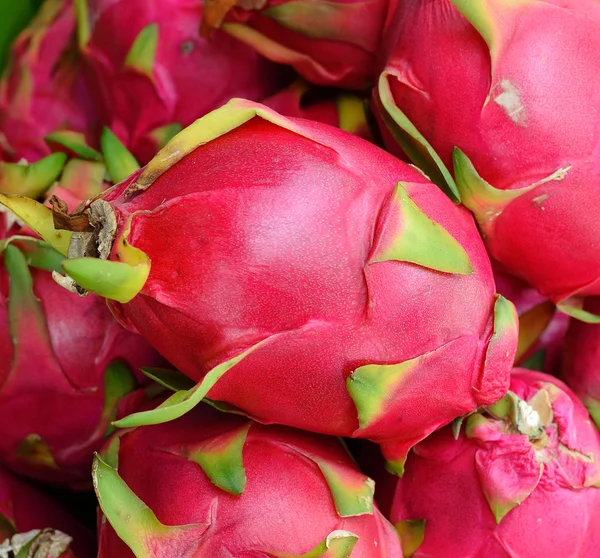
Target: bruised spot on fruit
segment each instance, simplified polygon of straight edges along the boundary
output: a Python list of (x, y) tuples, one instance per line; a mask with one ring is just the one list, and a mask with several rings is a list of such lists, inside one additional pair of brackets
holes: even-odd
[(494, 97), (494, 102), (504, 109), (511, 120), (516, 124), (522, 126), (526, 126), (526, 116), (524, 107), (522, 103), (518, 89), (507, 79), (502, 79), (499, 85), (502, 91), (501, 93)]
[(536, 197), (532, 199), (533, 203), (537, 206), (541, 208), (543, 211), (544, 207), (542, 206), (543, 202), (547, 200), (549, 196), (548, 194), (543, 194), (541, 195)]
[(180, 50), (183, 55), (186, 56), (190, 55), (195, 49), (195, 45), (193, 40), (190, 39), (183, 42), (180, 47)]

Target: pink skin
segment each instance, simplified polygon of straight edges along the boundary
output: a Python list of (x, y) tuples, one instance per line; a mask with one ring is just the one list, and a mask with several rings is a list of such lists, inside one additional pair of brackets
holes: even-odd
[[(245, 489), (240, 496), (233, 495), (214, 485), (198, 464), (179, 453), (183, 448), (192, 449), (201, 442), (210, 440), (244, 426), (249, 420), (238, 416), (219, 413), (204, 404), (175, 422), (157, 426), (137, 428), (121, 436), (118, 454), (118, 472), (131, 489), (154, 513), (164, 525), (178, 525), (211, 524), (206, 530), (199, 529), (191, 556), (233, 556), (241, 558), (303, 554), (313, 548), (335, 530), (346, 530), (360, 536), (352, 552), (352, 558), (399, 558), (401, 554), (398, 537), (393, 529), (376, 508), (374, 513), (342, 518), (336, 511), (330, 490), (320, 469), (308, 455), (327, 464), (335, 464), (350, 478), (363, 478), (350, 457), (338, 442), (328, 438), (278, 426), (264, 426), (254, 423), (250, 426), (242, 451), (246, 480)], [(118, 537), (107, 520), (100, 523), (98, 558), (130, 558), (134, 555)], [(177, 555), (175, 541), (160, 542), (158, 536), (153, 556), (162, 557)]]
[[(350, 89), (367, 89), (375, 80), (376, 57), (388, 7), (388, 0), (373, 0), (369, 2), (360, 2), (356, 0), (337, 0), (328, 3), (318, 1), (313, 3), (314, 9), (312, 13), (294, 13), (291, 9), (281, 18), (293, 21), (289, 27), (278, 22), (278, 16), (269, 14), (268, 10), (286, 5), (290, 0), (268, 0), (263, 7), (246, 9), (236, 6), (230, 10), (225, 19), (225, 23), (243, 23), (278, 45), (263, 51), (257, 43), (257, 50), (277, 62), (290, 63), (298, 73), (308, 81), (317, 85), (335, 86)], [(338, 10), (334, 16), (324, 10), (319, 9), (321, 3), (332, 11)], [(337, 21), (328, 24), (323, 21), (329, 17)]]
[[(565, 338), (565, 346), (563, 358), (562, 378), (577, 394), (589, 409), (597, 424), (600, 422), (600, 324), (587, 324), (576, 320), (572, 320)], [(600, 312), (600, 297), (591, 297), (586, 302), (585, 309), (594, 313)]]
[[(46, 270), (30, 269), (33, 278), (35, 296), (39, 299), (43, 312), (43, 321), (38, 320), (33, 312), (23, 305), (17, 327), (17, 353), (13, 347), (9, 325), (7, 300), (10, 295), (7, 272), (3, 265), (0, 271), (0, 322), (3, 328), (0, 342), (0, 423), (4, 425), (0, 445), (0, 457), (5, 464), (20, 473), (48, 481), (68, 483), (76, 487), (89, 486), (92, 455), (103, 442), (111, 417), (101, 418), (105, 400), (104, 382), (107, 365), (120, 359), (127, 365), (138, 383), (145, 379), (139, 371), (139, 366), (161, 366), (163, 361), (141, 337), (123, 329), (113, 318), (102, 298), (92, 295), (82, 299), (58, 286)], [(40, 436), (49, 447), (57, 467), (45, 464), (42, 459), (29, 460), (18, 456), (18, 449), (23, 440), (31, 434)], [(142, 389), (127, 394), (116, 406), (117, 416), (127, 414), (146, 398)]]
[[(95, 121), (95, 111), (90, 102), (90, 94), (84, 85), (69, 48), (75, 28), (75, 18), (72, 2), (65, 0), (56, 17), (49, 22), (40, 40), (40, 31), (31, 27), (22, 32), (12, 47), (11, 56), (11, 70), (5, 74), (0, 84), (0, 127), (3, 137), (0, 143), (0, 160), (17, 161), (22, 158), (33, 162), (51, 153), (43, 138), (50, 133), (63, 129), (85, 132), (91, 132)], [(28, 83), (27, 75), (32, 77)]]
[[(523, 399), (528, 400), (545, 384), (553, 384), (552, 406), (553, 420), (545, 429), (550, 444), (536, 457), (536, 453), (527, 436), (517, 433), (503, 433), (482, 426), (467, 436), (464, 427), (456, 441), (450, 427), (440, 430), (416, 446), (408, 457), (404, 476), (397, 481), (390, 519), (393, 523), (405, 520), (425, 520), (424, 541), (412, 556), (418, 558), (441, 556), (448, 558), (518, 558), (529, 556), (552, 556), (558, 558), (594, 556), (600, 542), (600, 490), (592, 485), (600, 481), (600, 439), (585, 409), (571, 390), (556, 378), (536, 372), (515, 368), (511, 381), (511, 390)], [(503, 496), (526, 495), (525, 499), (509, 511), (497, 525), (484, 492), (499, 500)], [(541, 460), (545, 462), (539, 482)]]
[(72, 551), (61, 554), (59, 558), (91, 558), (96, 555), (93, 534), (77, 522), (58, 502), (54, 501), (41, 491), (10, 473), (4, 469), (0, 468), (0, 543), (15, 533), (5, 531), (2, 519), (7, 519), (12, 525), (16, 532), (23, 533), (36, 529), (50, 528), (59, 530), (73, 538)]
[[(564, 180), (548, 180), (509, 204), (496, 219), (481, 225), (490, 255), (555, 302), (573, 294), (600, 294), (600, 245), (596, 240), (600, 233), (596, 216), (600, 208), (598, 132), (594, 115), (600, 102), (600, 89), (596, 70), (600, 64), (600, 40), (597, 32), (600, 10), (596, 2), (573, 0), (552, 0), (539, 3), (511, 3), (488, 0), (494, 22), (495, 56), (493, 65), (488, 45), (472, 25), (446, 0), (428, 1), (397, 2), (395, 18), (389, 26), (382, 58), (387, 70), (398, 74), (389, 81), (394, 101), (431, 144), (450, 170), (452, 150), (456, 145), (469, 157), (480, 176), (498, 190), (511, 190), (531, 185), (570, 165)], [(518, 95), (518, 106), (513, 113), (504, 106)]]
[[(111, 128), (143, 164), (156, 154), (158, 143), (149, 135), (156, 129), (175, 123), (185, 126), (234, 97), (261, 99), (277, 90), (287, 75), (281, 68), (261, 58), (248, 47), (220, 32), (216, 32), (209, 41), (199, 36), (203, 0), (89, 0), (91, 28), (91, 38), (84, 50), (87, 83), (97, 94), (97, 100), (103, 112), (102, 121)], [(159, 23), (158, 42), (152, 79), (123, 65), (135, 39), (141, 30), (153, 23)]]
[[(469, 213), (455, 206), (417, 171), (363, 140), (319, 123), (290, 119), (308, 138), (257, 118), (199, 148), (171, 168), (146, 191), (124, 199), (123, 193), (136, 174), (103, 195), (114, 207), (120, 227), (132, 216), (131, 233), (127, 240), (151, 258), (150, 275), (140, 294), (127, 304), (111, 303), (111, 308), (123, 324), (142, 334), (178, 369), (198, 381), (212, 368), (260, 341), (271, 338), (222, 377), (208, 396), (238, 406), (262, 423), (279, 423), (323, 433), (399, 442), (394, 451), (400, 459), (412, 444), (457, 416), (500, 398), (505, 392), (515, 347), (516, 328), (506, 328), (483, 366), (492, 331), (494, 284), (489, 261)], [(475, 270), (470, 276), (444, 273), (406, 262), (390, 261), (369, 264), (376, 239), (383, 243), (388, 220), (382, 217), (392, 199), (394, 187), (401, 180), (415, 203), (463, 246)], [(369, 364), (396, 364), (428, 354), (406, 377), (377, 420), (358, 432), (357, 409), (348, 392), (345, 379), (358, 367)]]

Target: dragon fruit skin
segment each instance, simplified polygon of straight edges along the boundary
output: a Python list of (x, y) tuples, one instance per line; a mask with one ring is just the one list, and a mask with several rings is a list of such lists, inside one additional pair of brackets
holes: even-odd
[[(27, 533), (34, 530), (56, 529), (73, 538), (73, 543), (68, 547), (71, 549), (55, 558), (92, 558), (95, 554), (93, 535), (56, 502), (38, 489), (0, 467), (0, 552), (2, 542), (18, 533)], [(42, 556), (38, 554), (33, 558), (54, 558), (46, 555)]]
[[(409, 154), (431, 176), (451, 185), (453, 180), (446, 169), (453, 166), (463, 203), (475, 213), (491, 256), (557, 303), (575, 294), (600, 294), (600, 245), (596, 242), (599, 232), (596, 215), (600, 208), (597, 115), (600, 95), (596, 69), (600, 63), (600, 40), (597, 30), (600, 19), (598, 2), (566, 0), (512, 2), (486, 0), (476, 3), (463, 0), (441, 0), (434, 2), (413, 0), (396, 4), (395, 21), (388, 26), (384, 67), (374, 104)], [(437, 161), (430, 148), (440, 154)]]
[[(600, 325), (584, 323), (577, 320), (572, 320), (565, 338), (561, 377), (569, 386), (579, 396), (597, 425), (600, 429)], [(584, 308), (593, 313), (600, 313), (600, 297), (591, 297), (586, 300)]]
[[(137, 557), (188, 556), (234, 556), (238, 557), (303, 555), (318, 546), (332, 533), (350, 537), (349, 555), (353, 558), (400, 558), (401, 554), (398, 535), (373, 504), (373, 481), (361, 473), (337, 440), (280, 426), (264, 426), (243, 417), (221, 413), (203, 404), (175, 422), (157, 426), (140, 427), (119, 435), (117, 449), (112, 451), (120, 479), (108, 465), (96, 460), (93, 476), (97, 494), (106, 518), (100, 522), (98, 558), (128, 558), (133, 555), (114, 529), (130, 544), (134, 541)], [(163, 526), (145, 516), (145, 529), (141, 532), (133, 503), (142, 500)], [(131, 516), (124, 521), (124, 512)]]
[(23, 158), (29, 161), (35, 161), (51, 153), (43, 137), (59, 130), (67, 129), (77, 132), (92, 132), (96, 119), (95, 109), (89, 99), (90, 95), (78, 71), (76, 60), (68, 58), (69, 48), (75, 32), (74, 9), (71, 0), (46, 0), (31, 25), (20, 34), (12, 48), (9, 66), (0, 83), (0, 160), (17, 161)]
[(3, 328), (0, 337), (0, 422), (4, 425), (0, 442), (0, 461), (19, 473), (52, 482), (68, 483), (75, 487), (89, 486), (89, 474), (93, 452), (99, 448), (110, 429), (110, 420), (132, 411), (145, 397), (144, 391), (135, 387), (144, 380), (138, 367), (162, 365), (163, 361), (142, 338), (124, 329), (114, 320), (102, 298), (92, 295), (83, 299), (56, 284), (48, 270), (27, 268), (27, 238), (17, 241), (6, 248), (0, 274), (0, 322)]
[[(423, 539), (410, 555), (416, 558), (430, 556), (486, 558), (537, 556), (552, 556), (558, 558), (595, 556), (600, 542), (600, 490), (595, 486), (600, 480), (600, 439), (585, 409), (574, 393), (558, 379), (542, 373), (515, 368), (511, 381), (511, 391), (539, 412), (527, 415), (527, 406), (517, 400), (524, 429), (532, 426), (538, 418), (544, 426), (545, 435), (533, 440), (510, 427), (510, 415), (502, 415), (500, 406), (496, 406), (496, 419), (484, 411), (468, 418), (465, 430), (455, 439), (451, 427), (440, 430), (416, 446), (408, 457), (404, 476), (398, 480), (390, 520)], [(517, 407), (508, 407), (509, 412), (515, 412)]]
[(275, 92), (287, 75), (281, 68), (262, 58), (249, 48), (226, 34), (218, 32), (208, 41), (199, 35), (203, 0), (85, 0), (89, 6), (87, 40), (82, 47), (88, 85), (97, 93), (98, 103), (103, 112), (102, 119), (143, 164), (154, 155), (173, 126), (185, 126), (237, 95), (259, 100)]
[[(454, 205), (420, 173), (364, 140), (322, 124), (285, 118), (257, 104), (237, 99), (183, 131), (145, 168), (83, 208), (88, 214), (95, 209), (115, 213), (118, 226), (110, 260), (83, 258), (65, 260), (62, 268), (81, 285), (121, 302), (110, 302), (114, 314), (126, 326), (142, 334), (172, 364), (197, 382), (211, 370), (252, 347), (256, 348), (216, 383), (207, 396), (234, 405), (262, 423), (278, 423), (327, 434), (362, 437), (385, 443), (386, 455), (398, 470), (410, 445), (456, 417), (497, 400), (505, 393), (516, 344), (516, 317), (513, 305), (495, 295), (490, 264), (470, 214)], [(113, 289), (98, 288), (95, 278), (117, 276), (122, 272), (135, 277), (117, 281)], [(131, 251), (139, 263), (127, 264)]]
[(390, 0), (338, 0), (327, 2), (321, 0), (311, 1), (270, 0), (259, 2), (238, 1), (233, 3), (227, 0), (214, 0), (207, 3), (203, 24), (204, 28), (217, 27), (256, 49), (262, 55), (276, 62), (291, 65), (306, 80), (317, 85), (333, 86), (351, 89), (367, 89), (375, 80), (376, 58)]

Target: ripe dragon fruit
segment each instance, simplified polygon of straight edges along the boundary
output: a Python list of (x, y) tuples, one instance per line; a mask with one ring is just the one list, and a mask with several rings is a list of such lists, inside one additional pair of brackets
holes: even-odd
[(148, 161), (172, 135), (198, 118), (236, 96), (261, 99), (275, 92), (283, 78), (281, 68), (260, 57), (248, 47), (224, 33), (218, 32), (208, 41), (199, 35), (203, 0), (77, 0), (81, 15), (79, 25), (82, 54), (86, 63), (88, 84), (95, 93), (103, 113), (102, 119), (142, 163)]
[[(581, 399), (598, 427), (600, 429), (600, 324), (589, 324), (576, 320), (571, 320), (565, 339), (563, 357), (563, 364), (561, 377)], [(586, 300), (584, 309), (594, 314), (600, 314), (600, 297), (591, 297)]]
[(13, 45), (8, 68), (0, 81), (0, 160), (16, 162), (24, 158), (32, 163), (50, 154), (50, 149), (44, 140), (47, 135), (65, 129), (75, 132), (92, 134), (96, 118), (95, 108), (90, 100), (90, 95), (78, 71), (78, 62), (71, 44), (74, 38), (75, 26), (74, 8), (71, 0), (46, 0), (30, 26), (21, 33)]
[(93, 534), (78, 523), (67, 511), (41, 491), (1, 468), (0, 469), (0, 556), (11, 556), (33, 558), (91, 558), (95, 555)]
[(207, 0), (203, 17), (203, 34), (208, 34), (211, 28), (218, 28), (245, 43), (270, 60), (292, 66), (303, 77), (313, 84), (341, 87), (351, 89), (367, 89), (375, 80), (376, 58), (390, 0), (336, 0), (332, 1), (314, 0)]
[(0, 363), (0, 422), (3, 426), (0, 441), (0, 460), (17, 472), (52, 482), (67, 482), (76, 487), (89, 485), (89, 474), (93, 452), (98, 449), (112, 429), (110, 422), (116, 417), (128, 413), (146, 397), (143, 390), (134, 391), (142, 378), (137, 369), (142, 365), (157, 366), (163, 362), (142, 338), (125, 330), (115, 322), (102, 298), (93, 295), (83, 300), (58, 286), (53, 280), (49, 270), (59, 268), (62, 257), (36, 238), (25, 236), (18, 236), (3, 241), (3, 262), (0, 268)]
[[(111, 310), (125, 326), (144, 335), (165, 358), (199, 384), (190, 392), (180, 391), (157, 410), (121, 421), (120, 426), (159, 422), (178, 417), (205, 396), (236, 406), (260, 422), (283, 424), (327, 434), (366, 438), (382, 443), (391, 467), (400, 472), (408, 448), (431, 432), (461, 415), (500, 399), (506, 391), (516, 345), (516, 316), (512, 304), (496, 295), (489, 261), (470, 214), (452, 203), (420, 173), (366, 141), (323, 124), (285, 118), (259, 104), (236, 99), (178, 134), (145, 169), (91, 201), (70, 217), (58, 206), (53, 217), (59, 227), (75, 230), (67, 250), (69, 233), (52, 229), (52, 218), (41, 205), (36, 230), (71, 258), (61, 264), (77, 285), (111, 299)], [(2, 201), (23, 216), (25, 198), (3, 197)]]
[(51, 187), (60, 175), (63, 169), (66, 159), (66, 155), (62, 153), (55, 153), (33, 163), (27, 163), (23, 160), (16, 163), (12, 163), (4, 161), (0, 161), (0, 192), (7, 194), (16, 194), (36, 198), (41, 196), (47, 189)]
[(401, 558), (398, 536), (373, 504), (373, 481), (361, 473), (337, 440), (280, 426), (264, 426), (243, 417), (218, 412), (207, 405), (201, 405), (185, 416), (165, 425), (137, 428), (115, 437), (106, 450), (105, 461), (97, 457), (93, 469), (94, 485), (105, 518), (100, 522), (98, 558), (156, 558), (178, 556), (251, 557), (259, 556), (285, 558), (316, 556), (364, 558)]
[[(600, 207), (597, 111), (600, 104), (600, 91), (597, 69), (600, 65), (600, 3), (588, 0), (525, 0), (517, 2), (502, 0), (414, 0), (397, 2), (385, 42), (384, 66), (375, 97), (375, 106), (387, 128), (408, 154), (433, 179), (448, 186), (476, 216), (490, 255), (570, 313), (586, 319), (594, 319), (578, 310), (581, 295), (600, 294), (600, 230), (596, 216)], [(456, 185), (448, 170), (453, 162)]]
[(404, 476), (398, 480), (390, 517), (402, 537), (405, 556), (421, 557), (470, 558), (549, 556), (556, 558), (591, 557), (597, 555), (600, 541), (600, 439), (585, 409), (571, 390), (556, 378), (539, 372), (515, 369), (511, 381), (511, 390), (500, 402), (467, 418), (465, 426), (456, 439), (451, 426), (439, 431), (416, 446), (408, 457)]
[(363, 99), (351, 93), (323, 88), (316, 88), (300, 80), (272, 96), (261, 101), (261, 103), (284, 116), (307, 119), (331, 125), (356, 135), (370, 141), (371, 136)]
[(555, 305), (527, 283), (520, 279), (507, 273), (499, 265), (493, 265), (494, 275), (497, 291), (515, 305), (519, 318), (519, 341), (515, 361), (515, 366), (532, 367), (550, 374), (559, 375), (561, 367), (562, 353), (565, 335), (570, 321), (569, 316), (561, 312), (557, 312)]

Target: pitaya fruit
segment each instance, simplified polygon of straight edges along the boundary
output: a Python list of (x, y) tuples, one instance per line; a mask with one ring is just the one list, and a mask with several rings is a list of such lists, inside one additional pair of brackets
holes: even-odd
[(202, 21), (204, 34), (208, 34), (211, 28), (218, 28), (252, 47), (262, 55), (276, 62), (291, 65), (303, 77), (313, 84), (356, 89), (366, 89), (375, 82), (376, 61), (380, 40), (388, 10), (389, 0), (262, 0), (258, 1), (238, 0), (207, 0)]
[[(454, 205), (419, 172), (366, 141), (323, 124), (286, 118), (255, 103), (236, 99), (183, 131), (144, 169), (99, 197), (91, 199), (71, 216), (55, 206), (56, 225), (84, 232), (73, 233), (64, 269), (79, 285), (111, 299), (112, 311), (125, 326), (141, 333), (175, 366), (199, 383), (192, 393), (180, 392), (157, 410), (118, 424), (122, 426), (173, 419), (206, 395), (235, 406), (261, 422), (283, 424), (327, 434), (367, 438), (382, 443), (391, 467), (400, 472), (407, 449), (438, 427), (504, 396), (516, 347), (517, 327), (514, 306), (495, 294), (490, 263), (469, 212)], [(53, 230), (41, 205), (37, 230), (67, 254), (68, 232)], [(3, 202), (22, 214), (24, 198), (3, 198)]]
[(287, 76), (282, 76), (282, 68), (259, 56), (248, 47), (224, 33), (218, 32), (208, 41), (200, 36), (203, 0), (76, 0), (80, 10), (79, 33), (88, 84), (95, 92), (102, 111), (102, 121), (118, 136), (140, 161), (147, 162), (167, 140), (184, 126), (236, 96), (261, 99), (275, 92)]
[(303, 118), (327, 124), (334, 126), (368, 140), (372, 140), (363, 99), (357, 95), (328, 88), (317, 88), (311, 86), (302, 80), (298, 80), (286, 88), (272, 96), (260, 102), (264, 105), (287, 117)]
[[(563, 358), (562, 378), (575, 392), (581, 399), (598, 427), (600, 428), (600, 324), (589, 324), (573, 319), (570, 324), (565, 338)], [(600, 297), (591, 297), (586, 300), (584, 309), (594, 314), (600, 314)]]
[(32, 162), (50, 154), (50, 149), (44, 140), (45, 136), (57, 131), (66, 129), (75, 132), (93, 134), (96, 117), (96, 111), (79, 71), (74, 40), (75, 18), (72, 0), (45, 0), (38, 14), (29, 27), (22, 32), (13, 45), (8, 67), (0, 82), (0, 160), (16, 162), (23, 158)]
[[(384, 52), (385, 68), (381, 75), (375, 97), (375, 105), (383, 121), (408, 154), (433, 179), (448, 186), (476, 216), (490, 255), (568, 312), (592, 320), (577, 309), (579, 301), (570, 299), (576, 295), (600, 294), (600, 227), (596, 216), (600, 209), (600, 160), (597, 149), (600, 84), (597, 69), (600, 65), (600, 2), (586, 0), (507, 1), (503, 0), (413, 0), (395, 2), (395, 15), (388, 26)], [(453, 163), (457, 189), (448, 169)]]
[(497, 292), (515, 304), (519, 318), (519, 341), (515, 361), (515, 366), (532, 367), (550, 374), (560, 375), (563, 345), (565, 336), (570, 320), (569, 316), (561, 312), (557, 312), (555, 306), (551, 301), (544, 297), (534, 288), (522, 280), (505, 272), (499, 265), (493, 265), (494, 275)]
[(83, 299), (61, 288), (53, 281), (50, 270), (59, 268), (62, 256), (34, 237), (20, 236), (3, 241), (3, 262), (0, 268), (0, 363), (0, 422), (3, 426), (0, 441), (0, 460), (17, 472), (52, 482), (67, 482), (76, 487), (89, 486), (92, 456), (113, 429), (109, 423), (116, 417), (129, 412), (146, 396), (142, 389), (135, 391), (142, 377), (138, 369), (142, 365), (159, 366), (164, 362), (141, 337), (125, 330), (114, 320), (102, 298), (94, 296)]
[(99, 558), (199, 556), (248, 558), (258, 556), (273, 557), (328, 556), (376, 558), (400, 558), (402, 554), (397, 534), (373, 504), (374, 482), (361, 473), (338, 441), (284, 427), (264, 426), (243, 417), (218, 412), (207, 405), (202, 405), (177, 421), (163, 425), (137, 428), (115, 437), (107, 448), (105, 459), (96, 458), (93, 471), (94, 485), (104, 515), (99, 532)]
[(56, 502), (38, 489), (6, 471), (0, 467), (0, 556), (7, 557), (11, 556), (33, 558), (90, 558), (95, 555), (93, 535)]
[(440, 430), (413, 448), (408, 458), (404, 476), (398, 480), (390, 517), (401, 535), (406, 557), (480, 558), (551, 556), (555, 558), (593, 557), (597, 555), (600, 543), (600, 437), (582, 404), (568, 387), (554, 377), (538, 372), (514, 369), (508, 395), (493, 406), (471, 415), (456, 438), (451, 427)]
[(18, 35), (20, 31), (24, 29), (34, 16), (39, 7), (39, 0), (24, 0), (18, 3), (4, 1), (0, 4), (3, 9), (3, 16), (0, 20), (0, 70), (3, 70), (6, 64), (6, 59), (12, 43)]
[(36, 198), (40, 196), (53, 185), (62, 172), (66, 159), (66, 155), (62, 153), (54, 153), (42, 159), (30, 164), (23, 159), (17, 163), (12, 163), (4, 161), (0, 161), (0, 192), (7, 194), (16, 194)]
[(97, 151), (84, 143), (75, 144), (71, 142), (69, 137), (64, 134), (59, 138), (60, 146), (71, 153), (72, 157), (66, 163), (60, 177), (60, 181), (56, 183), (45, 194), (46, 200), (55, 195), (65, 202), (72, 211), (83, 201), (98, 194), (109, 187), (127, 177), (140, 168), (139, 163), (114, 134), (110, 129), (105, 127), (100, 137), (101, 151)]

